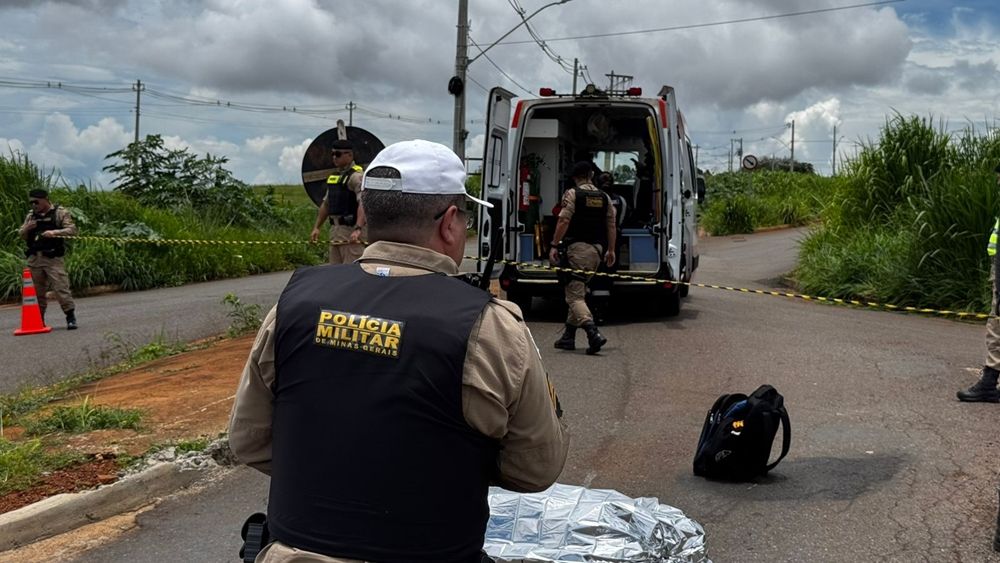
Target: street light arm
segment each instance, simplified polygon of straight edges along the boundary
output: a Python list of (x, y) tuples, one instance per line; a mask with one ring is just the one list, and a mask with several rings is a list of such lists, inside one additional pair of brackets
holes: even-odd
[(522, 21), (488, 46), (484, 49), (480, 47), (480, 53), (471, 59), (466, 64), (466, 66), (470, 65), (488, 51), (525, 24), (533, 17), (545, 9), (552, 6), (563, 4), (571, 0), (560, 0), (558, 1), (549, 3), (539, 8), (530, 15), (526, 17), (522, 17)]

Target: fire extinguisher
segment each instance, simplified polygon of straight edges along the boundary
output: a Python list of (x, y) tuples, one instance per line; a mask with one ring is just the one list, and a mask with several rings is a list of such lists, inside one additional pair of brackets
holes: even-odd
[(521, 211), (528, 211), (530, 206), (530, 192), (531, 172), (528, 166), (522, 164), (519, 170), (519, 202), (518, 209)]

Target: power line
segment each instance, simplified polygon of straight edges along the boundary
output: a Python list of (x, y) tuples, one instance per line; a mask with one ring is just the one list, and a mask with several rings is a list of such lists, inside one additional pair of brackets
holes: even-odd
[[(904, 2), (908, 0), (882, 0), (874, 2), (827, 8), (817, 9), (754, 17), (675, 26), (670, 27), (607, 33), (540, 39), (546, 42), (550, 42), (597, 38), (642, 34), (702, 28), (785, 18), (832, 12)], [(530, 44), (535, 40), (501, 41), (498, 45)]]
[(508, 0), (508, 2), (519, 15), (523, 24), (530, 35), (549, 59), (556, 63), (565, 71), (571, 75), (574, 71), (574, 67), (553, 51), (538, 35), (528, 22), (525, 15), (526, 10), (518, 4), (518, 0)]
[(467, 39), (478, 49), (483, 57), (489, 62), (504, 76), (511, 82), (529, 95), (533, 95), (533, 93), (516, 81), (492, 60), (479, 45), (472, 38), (470, 34)]

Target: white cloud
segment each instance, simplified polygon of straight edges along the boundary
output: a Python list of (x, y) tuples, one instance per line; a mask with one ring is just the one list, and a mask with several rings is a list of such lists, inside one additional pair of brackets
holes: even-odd
[(260, 154), (271, 151), (277, 147), (282, 145), (288, 141), (286, 137), (266, 135), (264, 136), (249, 138), (245, 142), (248, 151), (252, 153)]
[(286, 179), (293, 178), (295, 182), (301, 181), (302, 162), (305, 154), (313, 139), (305, 139), (298, 145), (286, 146), (281, 149), (278, 159), (278, 166), (283, 173), (282, 177)]

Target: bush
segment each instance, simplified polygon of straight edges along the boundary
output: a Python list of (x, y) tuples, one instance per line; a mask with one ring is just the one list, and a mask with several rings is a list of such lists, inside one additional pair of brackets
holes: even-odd
[(784, 170), (749, 173), (725, 173), (711, 176), (706, 179), (707, 204), (701, 211), (701, 225), (712, 235), (751, 233), (757, 228), (782, 225), (803, 225), (818, 219), (826, 203), (843, 180), (839, 178), (826, 178), (808, 174), (794, 173)]
[(796, 277), (803, 291), (838, 297), (861, 297), (900, 305), (967, 311), (986, 311), (991, 300), (987, 280), (990, 265), (984, 249), (1000, 203), (993, 169), (1000, 160), (1000, 137), (995, 130), (981, 135), (971, 126), (955, 137), (946, 133), (942, 123), (935, 128), (932, 120), (896, 115), (885, 122), (879, 142), (867, 144), (857, 158), (847, 164), (844, 180), (823, 213), (824, 223), (803, 242)]
[(315, 217), (313, 204), (279, 204), (264, 196), (252, 195), (268, 206), (268, 217), (257, 222), (234, 221), (220, 205), (206, 204), (202, 206), (179, 204), (169, 209), (148, 205), (121, 191), (107, 192), (84, 186), (70, 189), (54, 174), (46, 174), (21, 154), (0, 157), (0, 211), (9, 225), (0, 241), (0, 299), (14, 299), (21, 294), (24, 244), (16, 234), (27, 212), (27, 191), (32, 187), (49, 188), (51, 200), (70, 209), (83, 236), (126, 237), (150, 240), (179, 239), (247, 241), (292, 241), (296, 244), (163, 244), (78, 240), (69, 240), (66, 261), (72, 287), (76, 290), (105, 284), (118, 285), (127, 290), (137, 290), (289, 269), (299, 266), (322, 263), (326, 253), (325, 246), (307, 244), (307, 234)]

